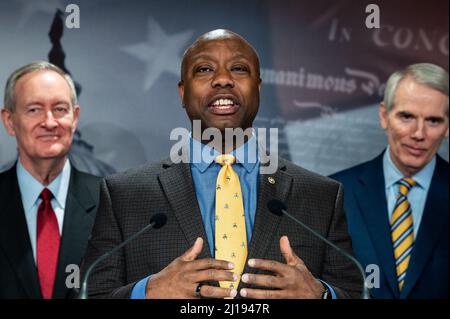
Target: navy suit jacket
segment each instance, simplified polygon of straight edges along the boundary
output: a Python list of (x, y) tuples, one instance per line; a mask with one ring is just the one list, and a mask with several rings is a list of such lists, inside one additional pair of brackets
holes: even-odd
[[(36, 265), (34, 260), (25, 217), (16, 171), (15, 165), (10, 169), (0, 174), (0, 299), (38, 299), (42, 298)], [(66, 298), (71, 296), (75, 293), (66, 287), (66, 278), (70, 274), (66, 272), (66, 266), (70, 264), (80, 264), (84, 254), (95, 217), (98, 202), (100, 178), (95, 176), (80, 172), (72, 166), (65, 213), (53, 298)]]
[(378, 264), (380, 271), (380, 288), (371, 288), (371, 295), (376, 298), (448, 298), (449, 280), (449, 164), (438, 156), (426, 202), (422, 219), (416, 238), (403, 288), (400, 293), (397, 285), (394, 256), (393, 252), (385, 192), (385, 184), (383, 172), (383, 153), (372, 160), (330, 176), (344, 184), (344, 204), (350, 235), (352, 239), (354, 253), (365, 269), (368, 264)]

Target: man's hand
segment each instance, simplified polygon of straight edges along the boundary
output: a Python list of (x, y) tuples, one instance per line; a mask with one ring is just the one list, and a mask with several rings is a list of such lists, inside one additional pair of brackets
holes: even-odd
[(286, 265), (276, 261), (260, 259), (250, 259), (248, 263), (250, 267), (263, 270), (270, 271), (274, 275), (259, 275), (246, 273), (242, 277), (242, 281), (259, 287), (276, 288), (277, 290), (256, 289), (244, 288), (240, 290), (240, 295), (247, 298), (268, 299), (288, 298), (317, 299), (321, 298), (324, 290), (322, 283), (313, 277), (303, 262), (294, 252), (291, 247), (287, 236), (282, 236), (280, 240), (280, 250), (286, 261)]
[[(146, 289), (146, 298), (175, 298), (179, 299), (194, 298), (199, 298), (195, 294), (198, 284), (205, 281), (237, 281), (237, 275), (230, 271), (235, 266), (230, 262), (213, 259), (196, 259), (202, 250), (203, 242), (203, 238), (198, 238), (193, 246), (181, 256), (172, 261), (169, 265), (149, 279)], [(236, 289), (228, 289), (206, 285), (203, 285), (200, 290), (200, 296), (208, 298), (215, 298), (234, 297), (238, 294)]]

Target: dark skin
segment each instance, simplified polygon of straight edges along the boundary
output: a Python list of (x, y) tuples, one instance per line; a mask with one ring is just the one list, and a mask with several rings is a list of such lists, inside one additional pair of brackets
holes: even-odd
[(291, 247), (287, 236), (280, 237), (280, 251), (287, 263), (282, 263), (277, 261), (262, 259), (251, 259), (247, 262), (251, 268), (269, 271), (271, 275), (242, 274), (242, 281), (260, 287), (263, 289), (255, 289), (245, 288), (240, 290), (240, 295), (245, 298), (262, 299), (316, 299), (321, 298), (324, 291), (323, 285), (310, 273), (302, 259), (297, 256)]
[[(146, 288), (146, 298), (158, 299), (162, 298), (191, 299), (195, 298), (195, 291), (198, 284), (204, 281), (234, 281), (232, 270), (235, 266), (228, 262), (210, 258), (206, 259), (197, 259), (203, 247), (203, 239), (198, 237), (193, 246), (182, 255), (174, 260), (166, 267), (158, 273), (151, 277)], [(201, 289), (201, 296), (208, 298), (218, 298), (233, 297), (237, 295), (237, 291), (208, 285), (204, 285)]]
[[(259, 61), (255, 51), (245, 40), (230, 31), (222, 30), (215, 30), (199, 38), (190, 48), (184, 57), (182, 68), (182, 79), (179, 83), (179, 93), (190, 120), (201, 120), (202, 130), (209, 128), (217, 128), (222, 132), (227, 128), (240, 128), (245, 129), (251, 127), (259, 107), (259, 96), (261, 81), (259, 75)], [(272, 275), (243, 274), (242, 281), (259, 287), (259, 289), (240, 289), (240, 296), (248, 298), (320, 298), (324, 290), (323, 285), (313, 277), (303, 262), (293, 251), (286, 236), (280, 238), (280, 250), (287, 263), (261, 259), (251, 259), (247, 262), (251, 268), (269, 271)], [(237, 276), (232, 273), (234, 265), (227, 261), (212, 259), (197, 259), (203, 247), (203, 239), (198, 238), (193, 246), (181, 256), (177, 258), (160, 272), (151, 277), (147, 286), (146, 293), (147, 298), (195, 298), (195, 291), (198, 284), (207, 281), (235, 281)], [(200, 291), (202, 297), (211, 298), (235, 297), (238, 292), (234, 289), (203, 285)], [(214, 101), (220, 101), (230, 101), (229, 105), (218, 108), (214, 108)], [(226, 150), (220, 147), (220, 151), (227, 153), (232, 150)], [(240, 145), (233, 145), (234, 149)], [(203, 143), (209, 143), (203, 139)]]
[[(197, 41), (188, 51), (184, 59), (182, 79), (179, 83), (179, 93), (187, 113), (191, 121), (200, 120), (202, 127), (201, 132), (208, 128), (216, 128), (221, 131), (224, 138), (224, 128), (240, 128), (244, 130), (251, 127), (259, 108), (259, 95), (261, 81), (259, 75), (259, 61), (254, 49), (244, 40), (233, 34), (220, 34), (218, 38), (213, 38)], [(212, 102), (221, 99), (231, 99), (236, 106), (228, 111), (224, 112), (211, 106)], [(220, 147), (226, 143), (222, 143), (216, 148), (223, 153), (227, 153), (232, 150), (225, 150)], [(203, 140), (202, 143), (207, 143), (211, 140)], [(203, 139), (195, 136), (199, 141)], [(240, 145), (234, 145), (234, 149)]]

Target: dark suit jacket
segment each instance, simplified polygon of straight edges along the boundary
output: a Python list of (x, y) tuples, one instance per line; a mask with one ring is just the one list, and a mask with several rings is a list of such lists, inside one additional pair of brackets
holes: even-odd
[[(151, 274), (157, 273), (192, 246), (197, 237), (202, 237), (205, 243), (200, 258), (210, 258), (211, 256), (193, 183), (189, 164), (174, 164), (169, 161), (164, 161), (105, 178), (101, 188), (99, 208), (82, 271), (83, 274), (89, 265), (99, 256), (112, 248), (148, 224), (152, 215), (156, 213), (167, 213), (167, 224), (159, 230), (150, 230), (98, 266), (91, 275), (89, 287), (90, 297), (128, 298), (136, 282)], [(265, 258), (285, 262), (279, 250), (279, 240), (282, 235), (288, 235), (295, 252), (302, 258), (313, 275), (324, 280), (333, 286), (339, 297), (359, 297), (362, 285), (356, 267), (350, 262), (285, 217), (276, 216), (269, 211), (266, 206), (268, 199), (278, 199), (286, 203), (291, 213), (347, 251), (351, 252), (351, 245), (342, 205), (342, 188), (340, 184), (327, 178), (309, 172), (280, 158), (278, 171), (271, 175), (259, 175), (258, 200), (252, 237), (249, 247), (248, 258)], [(275, 184), (269, 183), (268, 176), (275, 178)], [(254, 272), (247, 266), (243, 272)], [(248, 285), (241, 282), (239, 289)]]
[(344, 184), (345, 195), (344, 204), (355, 254), (364, 267), (369, 264), (379, 265), (381, 274), (380, 287), (371, 289), (371, 294), (377, 298), (447, 298), (449, 281), (449, 168), (448, 163), (438, 156), (423, 215), (412, 253), (405, 281), (404, 288), (400, 294), (397, 284), (394, 257), (392, 245), (385, 193), (385, 185), (382, 160), (383, 153), (375, 159), (331, 176)]
[[(34, 260), (18, 183), (15, 164), (11, 169), (0, 174), (0, 298), (42, 298), (36, 265)], [(95, 176), (79, 172), (72, 166), (65, 212), (58, 264), (54, 290), (54, 298), (67, 298), (69, 291), (65, 283), (68, 274), (65, 270), (68, 264), (80, 264), (85, 252), (88, 240), (95, 217), (98, 200), (100, 178)]]

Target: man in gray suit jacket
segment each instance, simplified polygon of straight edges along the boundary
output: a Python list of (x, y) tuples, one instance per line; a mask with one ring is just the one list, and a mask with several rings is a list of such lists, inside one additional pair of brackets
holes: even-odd
[[(198, 153), (232, 154), (236, 163), (229, 165), (202, 158), (201, 162), (177, 163), (167, 160), (106, 178), (102, 184), (99, 209), (82, 272), (100, 256), (148, 224), (153, 213), (167, 214), (167, 223), (163, 228), (146, 233), (104, 262), (92, 273), (89, 287), (90, 297), (137, 298), (223, 298), (227, 297), (264, 298), (358, 298), (363, 284), (356, 268), (350, 261), (283, 216), (274, 215), (267, 209), (267, 203), (271, 198), (285, 202), (291, 213), (351, 254), (351, 244), (342, 207), (342, 188), (339, 183), (310, 172), (280, 158), (278, 167), (273, 174), (261, 174), (266, 164), (260, 160), (263, 154), (259, 154), (255, 163), (239, 155), (238, 149), (245, 154), (258, 142), (252, 135), (230, 145), (223, 139), (217, 140), (203, 133), (214, 128), (223, 134), (229, 128), (250, 129), (258, 110), (260, 85), (259, 60), (256, 52), (242, 37), (228, 30), (214, 30), (200, 37), (185, 52), (182, 63), (179, 91), (185, 109), (193, 125), (199, 120), (201, 128), (197, 133), (195, 127), (188, 140), (190, 159)], [(244, 262), (240, 269), (234, 251), (225, 261), (213, 258), (224, 248), (216, 243), (222, 239), (232, 240), (227, 234), (218, 233), (218, 192), (222, 188), (218, 178), (226, 165), (233, 176), (239, 176), (240, 191), (233, 194), (235, 199), (242, 197), (243, 213), (239, 213), (245, 223), (246, 237), (240, 246), (245, 249)], [(233, 223), (234, 230), (242, 226), (238, 223)]]

